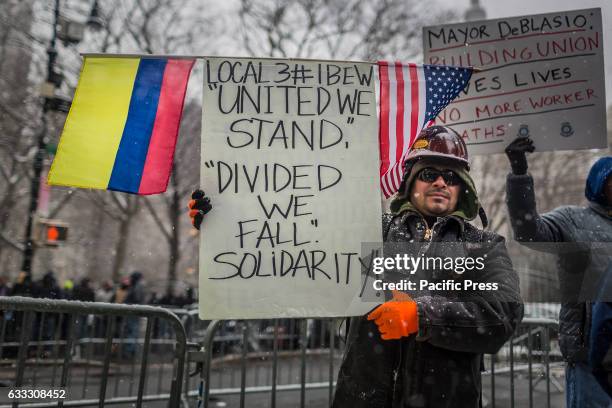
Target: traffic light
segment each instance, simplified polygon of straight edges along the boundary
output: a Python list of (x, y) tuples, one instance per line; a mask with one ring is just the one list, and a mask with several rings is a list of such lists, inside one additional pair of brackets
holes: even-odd
[(67, 237), (68, 228), (66, 226), (48, 225), (46, 229), (46, 242), (45, 240), (46, 245), (57, 245), (61, 242), (66, 241)]
[(72, 101), (68, 98), (59, 95), (49, 98), (45, 98), (45, 102), (44, 106), (45, 110), (50, 111), (55, 111), (59, 112), (68, 113), (70, 109)]
[(68, 234), (68, 225), (63, 222), (55, 220), (39, 220), (39, 227), (38, 242), (43, 245), (48, 246), (57, 246), (63, 243), (67, 240)]

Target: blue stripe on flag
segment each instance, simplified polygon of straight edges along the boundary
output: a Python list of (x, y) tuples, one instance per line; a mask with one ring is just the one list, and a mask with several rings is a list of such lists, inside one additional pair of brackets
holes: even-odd
[(167, 63), (167, 59), (142, 59), (139, 64), (131, 97), (129, 110), (121, 141), (117, 153), (108, 187), (109, 190), (138, 193), (139, 188), (151, 136), (157, 113), (158, 104), (164, 72)]

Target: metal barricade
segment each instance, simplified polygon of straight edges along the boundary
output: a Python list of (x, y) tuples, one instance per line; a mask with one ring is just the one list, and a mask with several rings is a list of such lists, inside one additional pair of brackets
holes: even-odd
[[(201, 375), (203, 407), (215, 406), (210, 400), (221, 399), (229, 406), (306, 406), (306, 393), (316, 392), (319, 400), (324, 400), (324, 406), (329, 406), (333, 397), (333, 389), (344, 349), (338, 327), (342, 320), (338, 319), (272, 319), (274, 320), (229, 321), (215, 321), (210, 323), (200, 339), (204, 351)], [(280, 392), (292, 394), (295, 398), (278, 401)], [(191, 391), (190, 395), (197, 395), (197, 391)], [(247, 404), (247, 396), (251, 399)]]
[[(558, 379), (563, 373), (564, 365), (558, 343), (558, 321), (545, 318), (524, 318), (510, 340), (494, 355), (485, 355), (485, 365), (487, 369), (483, 374), (490, 377), (488, 387), (485, 380), (483, 394), (487, 407), (495, 408), (499, 399), (509, 402), (511, 407), (549, 407), (563, 405), (563, 387)], [(556, 389), (556, 403), (552, 403), (551, 385)], [(555, 370), (558, 375), (552, 375)]]
[[(32, 388), (66, 388), (68, 398), (62, 401), (19, 402), (21, 407), (134, 405), (139, 407), (156, 403), (172, 407), (196, 405), (198, 399), (203, 407), (273, 407), (294, 406), (325, 407), (331, 404), (336, 380), (344, 351), (343, 319), (289, 319), (230, 321), (201, 321), (196, 310), (176, 309), (166, 310), (158, 307), (92, 303), (12, 297), (0, 298), (0, 386)], [(563, 396), (560, 381), (563, 367), (557, 341), (558, 323), (550, 319), (525, 318), (512, 337), (497, 354), (484, 356), (486, 370), (483, 374), (483, 406), (542, 407), (557, 406)], [(196, 364), (198, 378), (194, 380), (189, 374), (189, 362)], [(0, 408), (9, 407), (9, 401), (0, 401)]]
[[(278, 406), (323, 407), (331, 405), (336, 380), (344, 349), (344, 341), (339, 329), (343, 319), (277, 319), (260, 321), (232, 321), (194, 322), (190, 331), (190, 337), (202, 345), (200, 380), (201, 388), (188, 391), (190, 397), (201, 394), (202, 407), (229, 406), (267, 406), (274, 408)], [(483, 374), (483, 402), (486, 407), (506, 406), (517, 407), (544, 407), (559, 406), (551, 401), (551, 394), (559, 401), (563, 399), (563, 388), (558, 380), (550, 372), (554, 369), (561, 373), (563, 365), (556, 338), (558, 331), (558, 322), (550, 319), (525, 318), (512, 337), (496, 355), (485, 355), (485, 370)], [(224, 405), (216, 405), (217, 401), (222, 401)], [(555, 388), (556, 394), (552, 393), (551, 386)]]
[(145, 401), (168, 401), (169, 408), (187, 404), (181, 393), (186, 365), (188, 343), (183, 323), (174, 313), (158, 307), (26, 298), (22, 297), (0, 297), (0, 385), (13, 388), (44, 389), (66, 389), (66, 399), (49, 401), (0, 400), (0, 408), (20, 406), (24, 407), (133, 405), (140, 408)]

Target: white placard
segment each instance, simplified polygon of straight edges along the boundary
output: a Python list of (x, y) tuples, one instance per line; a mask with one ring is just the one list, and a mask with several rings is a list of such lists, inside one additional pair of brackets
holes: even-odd
[(291, 60), (211, 58), (205, 60), (202, 139), (202, 186), (215, 207), (205, 218), (201, 231), (199, 301), (201, 319), (216, 319), (343, 316), (362, 314), (373, 307), (358, 298), (361, 282), (361, 247), (363, 242), (380, 242), (382, 236), (379, 174), (379, 157), (375, 92), (374, 64)]
[(466, 90), (438, 116), (436, 123), (451, 126), (463, 136), (471, 154), (484, 154), (502, 152), (506, 145), (519, 135), (531, 135), (538, 151), (600, 148), (607, 147), (606, 130), (605, 93), (601, 9), (589, 9), (437, 26), (424, 28), (424, 63), (472, 66), (482, 71), (474, 73)]

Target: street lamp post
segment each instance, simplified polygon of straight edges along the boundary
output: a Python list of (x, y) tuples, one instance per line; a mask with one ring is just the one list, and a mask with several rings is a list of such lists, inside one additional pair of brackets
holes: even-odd
[[(63, 75), (55, 70), (55, 66), (57, 55), (57, 50), (56, 45), (58, 37), (58, 27), (60, 20), (60, 0), (54, 0), (54, 15), (52, 27), (52, 34), (47, 53), (48, 57), (47, 66), (47, 78), (45, 86), (46, 91), (42, 113), (42, 127), (37, 136), (37, 147), (36, 154), (33, 161), (33, 176), (31, 182), (30, 200), (28, 210), (28, 216), (25, 234), (25, 244), (23, 252), (23, 258), (21, 270), (30, 275), (32, 268), (32, 263), (35, 252), (35, 244), (32, 234), (39, 198), (40, 180), (43, 168), (44, 158), (46, 148), (47, 122), (47, 113), (52, 110), (57, 110), (66, 112), (70, 102), (54, 95), (55, 88), (59, 88), (63, 80)], [(97, 0), (95, 0), (87, 24), (94, 29), (102, 28), (103, 24), (99, 14)], [(79, 39), (73, 39), (72, 42), (78, 42)]]

